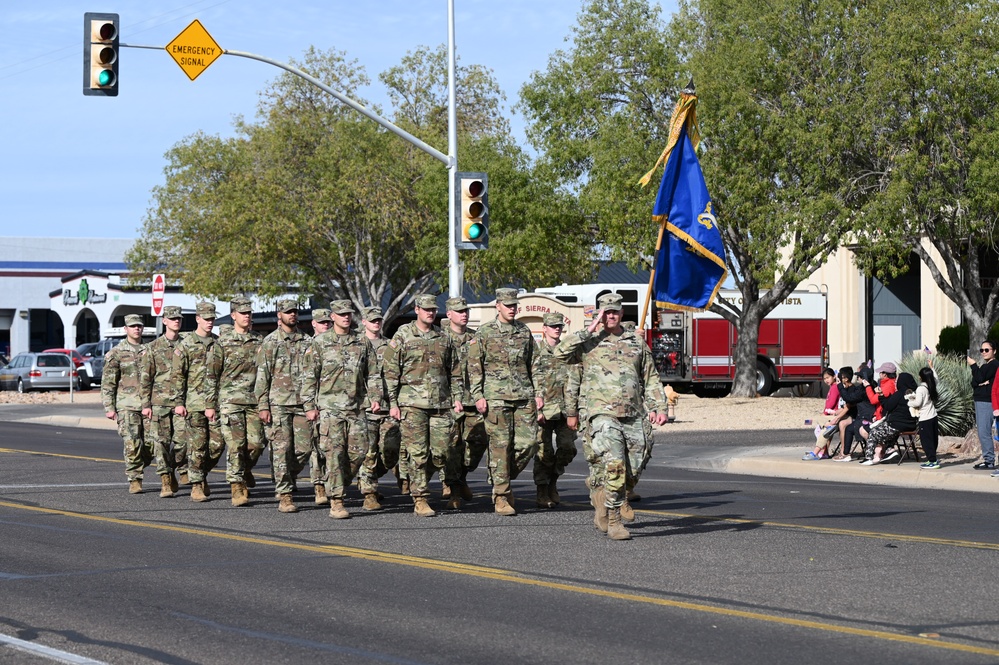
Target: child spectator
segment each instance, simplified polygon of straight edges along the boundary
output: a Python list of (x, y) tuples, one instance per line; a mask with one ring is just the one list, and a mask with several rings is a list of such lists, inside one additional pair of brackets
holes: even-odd
[(912, 395), (905, 395), (910, 409), (918, 418), (919, 438), (927, 460), (920, 466), (924, 469), (939, 469), (941, 465), (937, 458), (937, 449), (939, 434), (937, 412), (934, 404), (939, 400), (936, 382), (936, 377), (932, 367), (924, 367), (919, 372), (920, 384)]
[[(875, 465), (894, 458), (900, 453), (894, 449), (891, 454), (883, 457), (884, 449), (896, 444), (900, 432), (916, 429), (918, 422), (917, 418), (911, 414), (905, 396), (916, 391), (916, 380), (908, 373), (898, 374), (896, 389), (890, 396), (881, 398), (880, 403), (884, 417), (882, 421), (872, 425), (868, 438), (863, 465)], [(879, 370), (882, 374), (884, 365)]]
[(823, 416), (836, 416), (824, 426), (816, 427), (816, 435), (817, 439), (815, 448), (804, 455), (803, 459), (807, 461), (831, 458), (829, 447), (833, 437), (844, 417), (848, 416), (848, 410), (844, 407), (841, 399), (835, 371), (831, 368), (826, 368), (823, 372), (822, 380), (829, 388), (824, 407)]

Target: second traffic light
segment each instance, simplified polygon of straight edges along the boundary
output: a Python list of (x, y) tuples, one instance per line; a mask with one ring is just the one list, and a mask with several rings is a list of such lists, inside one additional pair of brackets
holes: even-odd
[(455, 174), (455, 185), (457, 204), (456, 209), (457, 245), (458, 249), (475, 250), (488, 249), (489, 231), (488, 175), (483, 172), (459, 172)]
[(89, 96), (118, 96), (119, 15), (115, 13), (102, 13), (86, 12), (84, 16), (84, 67), (83, 94)]

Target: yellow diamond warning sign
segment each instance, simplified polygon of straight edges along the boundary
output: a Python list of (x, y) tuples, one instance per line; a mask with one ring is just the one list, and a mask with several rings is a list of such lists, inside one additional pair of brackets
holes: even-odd
[(189, 77), (193, 81), (218, 58), (222, 55), (223, 51), (199, 21), (196, 19), (171, 42), (166, 46), (166, 50)]

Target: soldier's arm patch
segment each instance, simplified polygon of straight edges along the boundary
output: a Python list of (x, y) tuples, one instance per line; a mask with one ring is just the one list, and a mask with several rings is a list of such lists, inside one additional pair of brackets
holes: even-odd
[(393, 349), (398, 347), (398, 342), (397, 340), (393, 338), (389, 343), (389, 344)]

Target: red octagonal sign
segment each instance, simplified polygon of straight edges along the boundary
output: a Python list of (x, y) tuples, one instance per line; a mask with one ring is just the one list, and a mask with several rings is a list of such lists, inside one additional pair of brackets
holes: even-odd
[(164, 274), (154, 274), (152, 282), (152, 314), (155, 316), (161, 316), (163, 311), (165, 288), (165, 278)]

